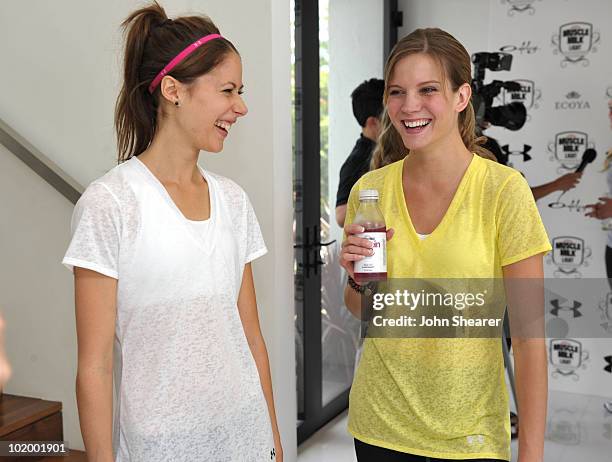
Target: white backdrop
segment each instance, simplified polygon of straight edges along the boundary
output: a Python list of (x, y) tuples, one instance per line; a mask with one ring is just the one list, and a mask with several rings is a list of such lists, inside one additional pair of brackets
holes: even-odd
[[(526, 176), (531, 186), (541, 185), (577, 168), (585, 148), (590, 147), (597, 149), (598, 157), (586, 169), (579, 185), (559, 198), (559, 191), (537, 201), (554, 250), (546, 259), (545, 270), (546, 278), (574, 278), (574, 284), (585, 278), (605, 278), (604, 254), (607, 234), (602, 228), (602, 222), (584, 216), (584, 205), (596, 202), (598, 197), (607, 194), (606, 174), (601, 172), (605, 153), (612, 145), (612, 134), (607, 108), (612, 82), (612, 4), (609, 0), (492, 0), (489, 4), (489, 42), (487, 51), (505, 51), (513, 54), (512, 70), (508, 72), (487, 72), (486, 79), (521, 80), (522, 91), (515, 93), (501, 93), (497, 102), (523, 101), (528, 108), (528, 120), (523, 128), (515, 133), (495, 126), (486, 132), (511, 151), (510, 162)], [(612, 334), (602, 328), (591, 335), (600, 339), (572, 338), (580, 318), (574, 319), (572, 311), (561, 309), (558, 314), (569, 328), (568, 340), (549, 340), (550, 389), (612, 397), (612, 373), (605, 357), (612, 354)], [(581, 308), (583, 315), (591, 317), (606, 314), (597, 303), (584, 303)], [(604, 301), (609, 290), (605, 281), (601, 280), (599, 296)], [(525, 145), (530, 146), (531, 160), (525, 161), (523, 154)], [(561, 306), (571, 307), (574, 301), (569, 297)], [(563, 359), (558, 351), (566, 351)]]

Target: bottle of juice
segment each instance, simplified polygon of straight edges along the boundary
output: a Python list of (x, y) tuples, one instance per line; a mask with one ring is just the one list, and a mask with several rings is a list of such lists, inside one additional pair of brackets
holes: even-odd
[(369, 239), (373, 244), (374, 254), (355, 262), (354, 271), (355, 281), (360, 284), (372, 281), (379, 281), (387, 279), (386, 237), (386, 226), (384, 218), (378, 204), (379, 195), (377, 190), (370, 189), (368, 190), (361, 190), (359, 194), (360, 204), (353, 223), (363, 226), (365, 228), (363, 233), (356, 235), (359, 237)]

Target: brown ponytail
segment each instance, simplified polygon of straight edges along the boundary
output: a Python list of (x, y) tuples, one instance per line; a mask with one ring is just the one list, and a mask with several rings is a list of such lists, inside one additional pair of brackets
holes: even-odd
[[(453, 92), (457, 91), (462, 84), (471, 82), (471, 61), (469, 55), (465, 49), (452, 35), (438, 28), (418, 29), (401, 39), (393, 48), (387, 60), (384, 73), (385, 81), (384, 103), (385, 107), (382, 120), (382, 129), (371, 162), (371, 169), (376, 169), (402, 159), (410, 152), (404, 145), (400, 135), (392, 124), (386, 109), (388, 94), (388, 85), (395, 66), (401, 59), (412, 54), (423, 53), (429, 55), (440, 64), (445, 74), (445, 79), (449, 80)], [(467, 149), (482, 157), (496, 161), (494, 155), (481, 146), (486, 140), (485, 136), (477, 137), (475, 130), (475, 114), (470, 101), (465, 109), (459, 114), (458, 123), (461, 137)]]
[[(115, 129), (117, 134), (118, 152), (118, 162), (120, 163), (143, 152), (151, 143), (157, 128), (160, 98), (159, 86), (151, 95), (148, 90), (150, 83), (161, 70), (179, 53), (187, 46), (206, 35), (220, 32), (214, 23), (207, 16), (196, 16), (180, 17), (174, 20), (169, 19), (161, 6), (155, 0), (151, 5), (134, 11), (122, 24), (126, 37), (123, 70), (123, 83), (115, 106)], [(217, 39), (204, 44), (180, 63), (168, 74), (184, 83), (189, 83), (212, 70), (231, 52), (239, 53), (227, 39)]]

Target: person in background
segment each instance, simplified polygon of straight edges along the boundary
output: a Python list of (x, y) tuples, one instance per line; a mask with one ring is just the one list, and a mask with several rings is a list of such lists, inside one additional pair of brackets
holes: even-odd
[[(608, 149), (602, 171), (606, 172), (607, 183), (609, 192), (608, 196), (598, 198), (599, 202), (592, 204), (588, 204), (586, 207), (589, 211), (584, 214), (588, 217), (595, 218), (601, 220), (609, 220), (612, 216), (612, 168), (609, 167), (612, 162), (612, 149)], [(612, 290), (612, 228), (608, 228), (607, 243), (604, 256), (608, 283)], [(608, 103), (608, 114), (611, 130), (612, 128), (612, 98)], [(612, 399), (604, 402), (604, 408), (610, 413), (612, 413)]]
[[(609, 167), (612, 162), (612, 148), (607, 151), (602, 172), (606, 172), (607, 185), (609, 192), (608, 196), (599, 197), (597, 203), (585, 205), (588, 210), (585, 214), (585, 216), (602, 220), (606, 220), (612, 217), (612, 168)], [(612, 229), (608, 231), (608, 239), (605, 254), (605, 258), (607, 277), (612, 288)], [(612, 98), (608, 103), (608, 116), (610, 124), (610, 129), (612, 129)]]
[(560, 191), (564, 192), (574, 188), (578, 185), (582, 176), (583, 172), (571, 172), (563, 175), (548, 183), (542, 185), (530, 187), (536, 201), (556, 191)]
[[(603, 196), (598, 198), (599, 202), (585, 205), (585, 207), (590, 210), (585, 213), (585, 216), (602, 220), (606, 220), (612, 218), (612, 168), (610, 168), (610, 164), (612, 161), (612, 149), (607, 151), (602, 172), (606, 172), (609, 192), (609, 196)], [(612, 230), (608, 230), (608, 239), (605, 254), (606, 269), (607, 273), (607, 278), (612, 281)]]
[(384, 80), (373, 78), (360, 84), (351, 94), (353, 113), (357, 121), (362, 128), (360, 136), (350, 154), (341, 167), (336, 203), (336, 220), (339, 226), (343, 228), (346, 211), (346, 206), (351, 189), (358, 179), (370, 169), (371, 158), (380, 132), (380, 115), (383, 109)]

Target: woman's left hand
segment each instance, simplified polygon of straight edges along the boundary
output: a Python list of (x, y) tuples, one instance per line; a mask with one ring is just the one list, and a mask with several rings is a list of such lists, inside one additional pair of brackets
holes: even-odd
[(283, 462), (283, 450), (281, 445), (280, 444), (276, 445), (275, 443), (275, 461), (278, 462)]
[(282, 462), (283, 460), (283, 452), (280, 434), (280, 433), (277, 427), (273, 428), (273, 433), (274, 447), (275, 459), (272, 459), (278, 462)]

